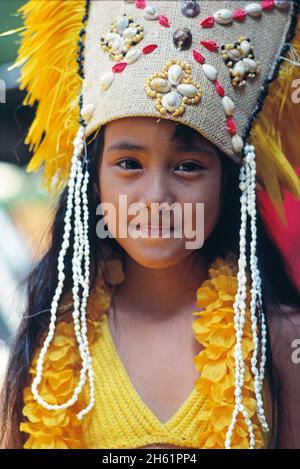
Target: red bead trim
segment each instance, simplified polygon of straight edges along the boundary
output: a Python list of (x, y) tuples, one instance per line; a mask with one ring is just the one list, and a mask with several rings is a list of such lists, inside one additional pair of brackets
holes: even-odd
[(219, 47), (219, 45), (216, 41), (212, 40), (208, 40), (206, 41), (200, 41), (201, 45), (205, 47), (208, 50), (212, 52), (218, 51)]
[(159, 15), (158, 19), (160, 24), (165, 27), (169, 27), (171, 26), (169, 20), (166, 16), (163, 15)]
[(261, 4), (262, 5), (262, 9), (265, 10), (272, 10), (275, 6), (275, 0), (263, 0)]
[(126, 62), (121, 62), (119, 63), (118, 63), (112, 67), (113, 74), (114, 73), (119, 73), (123, 72), (123, 70), (127, 67), (128, 63)]
[(213, 16), (210, 16), (204, 19), (200, 22), (200, 26), (204, 28), (212, 28), (214, 25), (215, 21)]
[(155, 44), (151, 44), (146, 46), (142, 49), (143, 54), (149, 54), (155, 50), (155, 49), (159, 46)]
[(145, 0), (136, 0), (135, 4), (136, 8), (142, 9), (146, 8), (147, 4)]
[(235, 120), (234, 121), (233, 117), (227, 117), (226, 122), (226, 126), (228, 130), (231, 135), (236, 135), (237, 131), (237, 126)]
[(217, 94), (221, 97), (224, 97), (225, 93), (224, 87), (220, 84), (218, 80), (215, 80), (214, 83)]
[(195, 50), (193, 50), (193, 56), (195, 60), (201, 64), (204, 64), (205, 63), (205, 59), (203, 55), (199, 52)]
[(234, 11), (233, 16), (234, 20), (241, 22), (242, 22), (246, 19), (247, 15), (247, 12), (245, 10), (241, 9), (238, 9)]

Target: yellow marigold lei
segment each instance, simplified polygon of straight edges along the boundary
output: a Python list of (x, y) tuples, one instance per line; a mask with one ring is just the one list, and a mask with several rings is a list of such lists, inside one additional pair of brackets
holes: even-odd
[[(207, 421), (207, 429), (199, 435), (199, 448), (223, 448), (227, 430), (232, 418), (234, 406), (234, 384), (235, 374), (234, 352), (235, 338), (233, 305), (237, 286), (237, 266), (236, 259), (229, 255), (225, 259), (217, 258), (209, 267), (209, 277), (197, 290), (197, 306), (202, 310), (191, 313), (199, 318), (192, 323), (196, 339), (206, 347), (194, 358), (195, 367), (201, 374), (195, 382), (195, 387), (200, 394), (205, 396), (204, 405), (198, 417), (199, 422)], [(52, 448), (84, 448), (82, 429), (82, 423), (75, 416), (86, 404), (83, 391), (75, 405), (65, 410), (48, 411), (34, 401), (30, 385), (24, 389), (24, 402), (23, 413), (27, 421), (20, 424), (20, 430), (30, 435), (23, 448), (41, 449)], [(40, 385), (40, 393), (50, 404), (61, 404), (71, 397), (79, 376), (81, 362), (74, 334), (71, 313), (60, 315), (53, 341), (45, 358), (43, 379)], [(253, 347), (251, 326), (248, 313), (243, 338), (243, 352), (245, 360), (245, 386), (243, 392), (243, 402), (253, 423), (256, 447), (263, 447), (264, 441), (258, 420), (255, 414), (256, 403), (252, 376), (250, 372), (250, 360)], [(89, 343), (94, 344), (101, 334), (101, 321), (111, 302), (111, 297), (101, 275), (89, 297), (87, 318)], [(249, 448), (248, 429), (243, 417), (239, 413), (233, 435), (231, 448)], [(29, 372), (34, 376), (39, 351), (38, 347)], [(71, 298), (70, 294), (64, 299), (62, 309)], [(249, 305), (250, 293), (248, 284), (247, 306)], [(113, 264), (120, 261), (109, 261)]]

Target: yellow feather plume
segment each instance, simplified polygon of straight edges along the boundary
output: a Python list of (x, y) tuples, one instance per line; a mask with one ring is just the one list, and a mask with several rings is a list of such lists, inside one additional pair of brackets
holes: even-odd
[(27, 168), (27, 172), (36, 171), (44, 164), (44, 185), (51, 193), (57, 193), (64, 187), (68, 179), (73, 148), (72, 143), (79, 125), (79, 96), (81, 88), (81, 79), (77, 72), (76, 53), (78, 46), (79, 33), (82, 25), (81, 21), (84, 14), (84, 0), (42, 0), (38, 1), (30, 0), (21, 7), (18, 11), (24, 18), (25, 30), (22, 34), (22, 40), (17, 59), (16, 66), (22, 65), (20, 80), (20, 90), (26, 89), (27, 93), (23, 104), (33, 105), (38, 100), (36, 115), (27, 135), (25, 142), (33, 152), (33, 156)]
[[(256, 149), (257, 161), (257, 178), (262, 187), (267, 191), (271, 201), (282, 222), (286, 223), (283, 205), (284, 189), (300, 199), (300, 179), (292, 166), (300, 168), (300, 155), (298, 138), (300, 126), (300, 104), (293, 103), (292, 96), (295, 91), (295, 81), (300, 75), (300, 62), (300, 25), (298, 20), (295, 36), (292, 43), (295, 58), (299, 64), (297, 66), (287, 61), (282, 62), (278, 77), (269, 85), (269, 92), (264, 101), (263, 107), (252, 127), (251, 140)], [(285, 57), (290, 60), (289, 53)]]

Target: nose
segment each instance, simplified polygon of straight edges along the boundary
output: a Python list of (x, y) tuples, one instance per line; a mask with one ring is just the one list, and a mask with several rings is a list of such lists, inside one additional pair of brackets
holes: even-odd
[(166, 204), (171, 205), (176, 199), (169, 176), (165, 172), (159, 171), (153, 171), (147, 178), (144, 185), (143, 192), (140, 202), (149, 208), (150, 208), (153, 203), (160, 204)]
[[(148, 220), (150, 220), (151, 213), (155, 221), (157, 216), (160, 224), (162, 221), (162, 212), (170, 212), (170, 208), (176, 200), (176, 196), (174, 192), (174, 185), (172, 185), (170, 178), (166, 172), (160, 171), (154, 171), (150, 173), (145, 181), (142, 195), (140, 199), (142, 206), (147, 208), (148, 212)], [(171, 218), (173, 217), (171, 213)]]

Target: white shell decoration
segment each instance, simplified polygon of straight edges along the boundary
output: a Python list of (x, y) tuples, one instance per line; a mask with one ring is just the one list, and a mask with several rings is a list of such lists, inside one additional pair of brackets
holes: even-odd
[(153, 89), (153, 90), (161, 93), (165, 93), (169, 91), (171, 88), (170, 84), (169, 83), (166, 79), (160, 78), (154, 78), (150, 83), (151, 89)]
[(232, 61), (236, 61), (241, 59), (241, 54), (237, 49), (233, 49), (228, 52), (228, 56)]
[(116, 33), (110, 32), (106, 34), (105, 37), (104, 36), (106, 42), (110, 42), (114, 40), (116, 38), (120, 36)]
[(290, 1), (288, 0), (275, 0), (275, 6), (280, 9), (287, 9), (290, 5)]
[(148, 6), (144, 9), (143, 8), (143, 13), (142, 13), (144, 18), (148, 20), (156, 20), (158, 17), (159, 16), (157, 8), (154, 6), (150, 6), (152, 5)]
[(180, 84), (182, 80), (184, 73), (183, 69), (177, 64), (173, 64), (175, 65), (170, 66), (168, 70), (168, 79), (170, 84), (172, 85), (176, 85), (176, 86)]
[(176, 91), (172, 91), (163, 96), (162, 101), (162, 106), (168, 111), (172, 112), (179, 108), (180, 104), (181, 104), (182, 98)]
[(114, 78), (114, 73), (111, 71), (106, 73), (100, 77), (100, 88), (104, 90), (107, 90), (110, 86)]
[(242, 151), (244, 144), (242, 138), (237, 135), (234, 135), (232, 138), (232, 145), (234, 152), (239, 153)]
[(194, 85), (190, 84), (181, 84), (177, 86), (177, 90), (181, 95), (186, 97), (193, 98), (197, 95), (198, 91), (197, 89)]
[(244, 61), (246, 59), (242, 59), (244, 60), (236, 63), (233, 67), (233, 74), (234, 76), (243, 77), (245, 75), (246, 71), (246, 67), (243, 61)]
[(235, 108), (235, 104), (234, 103), (228, 96), (224, 96), (222, 99), (222, 103), (224, 111), (227, 116), (232, 116), (234, 112)]
[(243, 57), (245, 57), (249, 54), (251, 49), (251, 45), (250, 45), (249, 41), (245, 41), (247, 40), (241, 42), (240, 47), (241, 48)]
[(256, 72), (257, 68), (257, 64), (254, 60), (249, 58), (245, 58), (244, 60), (243, 58), (243, 63), (245, 64), (246, 70), (252, 73)]
[(246, 12), (250, 15), (248, 16), (256, 17), (260, 16), (262, 13), (262, 8), (261, 4), (257, 3), (249, 3), (245, 8)]
[(111, 46), (112, 50), (115, 54), (117, 52), (121, 52), (123, 51), (125, 47), (125, 43), (124, 39), (120, 36), (117, 36), (113, 41)]
[(132, 27), (130, 27), (126, 28), (123, 32), (122, 37), (126, 39), (132, 39), (137, 33), (137, 29)]
[(129, 21), (127, 17), (123, 16), (116, 18), (115, 24), (117, 28), (117, 30), (121, 33), (128, 27), (129, 23)]
[(82, 107), (81, 114), (82, 118), (86, 121), (89, 121), (91, 118), (95, 110), (95, 106), (93, 104), (89, 103), (90, 104), (87, 104)]
[(207, 78), (212, 81), (216, 80), (217, 76), (217, 71), (215, 67), (211, 65), (207, 64), (203, 64), (202, 67), (203, 72), (206, 77)]
[(125, 57), (124, 58), (128, 64), (131, 64), (137, 60), (142, 54), (142, 53), (139, 49), (132, 47), (127, 53)]
[(220, 24), (230, 24), (233, 20), (233, 14), (231, 10), (227, 9), (220, 9), (213, 15), (216, 22)]

